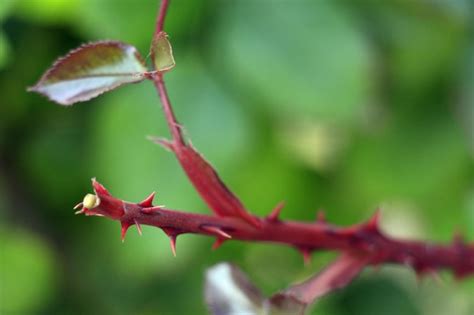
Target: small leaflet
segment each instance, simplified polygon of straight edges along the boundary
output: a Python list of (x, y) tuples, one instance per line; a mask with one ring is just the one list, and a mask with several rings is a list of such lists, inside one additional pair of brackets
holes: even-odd
[(154, 38), (152, 42), (151, 51), (150, 51), (153, 62), (154, 69), (159, 72), (163, 72), (167, 71), (171, 69), (175, 66), (175, 62), (171, 45), (168, 39), (168, 35), (164, 32), (159, 32)]

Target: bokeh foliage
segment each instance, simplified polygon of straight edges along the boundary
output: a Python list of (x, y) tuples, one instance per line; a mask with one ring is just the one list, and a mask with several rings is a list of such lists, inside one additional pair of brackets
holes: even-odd
[[(325, 208), (330, 221), (346, 225), (367, 218), (378, 205), (384, 212), (383, 226), (392, 234), (449, 242), (455, 230), (474, 240), (474, 6), (470, 0), (433, 0), (201, 1), (173, 0), (165, 27), (173, 44), (177, 66), (167, 77), (169, 92), (179, 118), (193, 143), (213, 164), (250, 209), (262, 216), (281, 200), (288, 202), (282, 217), (313, 221), (317, 208)], [(158, 230), (145, 227), (143, 238), (131, 233), (124, 245), (120, 241), (118, 224), (105, 220), (73, 216), (71, 207), (90, 191), (89, 178), (96, 176), (114, 195), (137, 202), (156, 189), (158, 202), (177, 209), (207, 212), (171, 154), (146, 140), (147, 135), (168, 135), (153, 87), (147, 83), (126, 87), (92, 101), (64, 109), (26, 91), (55, 58), (84, 42), (99, 39), (120, 39), (138, 47), (146, 56), (153, 28), (157, 2), (145, 0), (1, 0), (0, 11), (0, 314), (205, 314), (202, 289), (205, 268), (223, 259), (237, 263), (268, 295), (320, 269), (334, 254), (317, 254), (311, 266), (303, 266), (301, 257), (292, 249), (273, 245), (228, 243), (216, 252), (210, 252), (211, 239), (185, 235), (178, 240), (178, 258), (172, 258), (167, 239)], [(412, 271), (399, 267), (384, 267), (377, 273), (369, 270), (349, 288), (322, 301), (316, 313), (329, 315), (362, 314), (473, 314), (474, 280), (455, 284), (447, 273), (442, 275), (447, 284), (441, 286), (430, 280), (418, 285)]]

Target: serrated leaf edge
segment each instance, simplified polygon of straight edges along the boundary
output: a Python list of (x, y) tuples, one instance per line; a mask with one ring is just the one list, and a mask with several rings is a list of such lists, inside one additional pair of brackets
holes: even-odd
[[(112, 40), (100, 40), (98, 41), (90, 42), (81, 44), (80, 46), (71, 50), (65, 55), (56, 59), (48, 69), (41, 77), (35, 85), (27, 88), (27, 92), (36, 92), (44, 96), (49, 100), (53, 102), (68, 106), (68, 105), (72, 105), (78, 102), (83, 102), (99, 96), (116, 88), (127, 83), (116, 83), (92, 96), (88, 98), (76, 100), (68, 102), (61, 102), (52, 98), (47, 94), (43, 92), (39, 89), (44, 81), (50, 76), (63, 64), (72, 56), (85, 49), (101, 45), (116, 45), (122, 48), (133, 50), (133, 54), (144, 68), (147, 69), (145, 61), (135, 46), (120, 41)], [(148, 71), (141, 73), (129, 73), (117, 74), (120, 75), (127, 75), (140, 77), (139, 79), (133, 82), (126, 82), (129, 83), (136, 83), (140, 82), (146, 78), (149, 72)], [(88, 78), (85, 76), (81, 78)]]

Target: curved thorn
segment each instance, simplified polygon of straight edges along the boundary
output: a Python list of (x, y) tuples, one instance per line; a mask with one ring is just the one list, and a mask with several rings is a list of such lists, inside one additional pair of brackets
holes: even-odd
[(224, 243), (225, 239), (217, 237), (215, 241), (212, 246), (212, 250), (216, 250)]
[(173, 228), (171, 228), (163, 227), (162, 229), (169, 238), (170, 240), (170, 244), (172, 252), (174, 257), (176, 257), (176, 244), (177, 236), (180, 234), (179, 231)]
[(141, 208), (140, 211), (145, 214), (150, 214), (161, 209), (165, 207), (164, 205), (161, 205), (157, 206), (149, 207), (145, 208)]
[(228, 233), (224, 232), (221, 228), (214, 226), (205, 225), (201, 227), (203, 230), (208, 232), (222, 237), (227, 239), (231, 239), (232, 237)]
[(131, 224), (127, 222), (123, 221), (121, 221), (121, 239), (123, 243), (125, 241), (125, 237), (129, 227), (131, 226)]
[(176, 257), (176, 240), (177, 238), (174, 234), (173, 236), (169, 236), (170, 240), (170, 244), (172, 252), (174, 257)]
[(96, 178), (92, 178), (92, 183), (95, 193), (100, 196), (100, 195), (104, 195), (111, 196), (111, 195), (105, 187), (96, 180)]
[(304, 263), (305, 265), (309, 265), (311, 262), (311, 251), (309, 249), (305, 248), (299, 248), (299, 250), (303, 256)]
[(76, 210), (83, 207), (83, 202), (81, 202), (77, 204), (72, 208), (75, 210)]
[[(86, 210), (88, 210), (88, 209), (82, 206), (83, 207), (79, 210), (74, 212), (75, 215), (82, 214), (86, 214)], [(76, 207), (78, 206), (74, 207), (77, 209)]]
[(366, 228), (369, 230), (374, 231), (379, 231), (381, 214), (381, 210), (379, 209), (376, 210), (376, 211), (368, 221), (366, 224)]
[(266, 218), (268, 221), (273, 222), (278, 222), (281, 211), (285, 205), (285, 203), (286, 202), (282, 201), (275, 206), (271, 212)]
[(152, 192), (151, 194), (138, 204), (140, 206), (144, 208), (148, 208), (153, 207), (153, 200), (155, 196), (155, 192)]
[(147, 136), (148, 140), (160, 145), (167, 150), (170, 151), (174, 152), (174, 142), (171, 141), (166, 139), (152, 136)]
[(137, 229), (139, 235), (142, 236), (142, 229), (140, 224), (139, 223), (135, 218), (134, 220), (134, 224), (136, 225)]

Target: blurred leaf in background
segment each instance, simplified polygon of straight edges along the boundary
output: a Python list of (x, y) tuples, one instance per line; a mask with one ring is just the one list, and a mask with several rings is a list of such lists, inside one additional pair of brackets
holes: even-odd
[[(449, 242), (456, 229), (474, 239), (474, 102), (473, 89), (474, 9), (470, 0), (412, 0), (232, 1), (172, 0), (165, 28), (174, 50), (177, 67), (166, 76), (170, 97), (187, 135), (253, 212), (264, 216), (281, 199), (288, 203), (282, 214), (284, 219), (314, 220), (318, 208), (326, 208), (328, 220), (337, 224), (351, 224), (367, 218), (377, 206), (382, 205), (384, 227), (393, 235)], [(132, 231), (122, 245), (117, 222), (72, 216), (72, 207), (90, 190), (90, 178), (97, 177), (114, 194), (132, 202), (141, 200), (152, 191), (157, 191), (157, 202), (171, 208), (208, 213), (172, 155), (145, 139), (147, 135), (168, 136), (156, 92), (149, 83), (128, 86), (91, 101), (65, 109), (26, 91), (57, 57), (85, 42), (102, 39), (121, 40), (138, 47), (142, 55), (147, 57), (159, 2), (140, 0), (4, 0), (0, 2), (0, 314), (207, 314), (202, 290), (206, 268), (222, 260), (231, 261), (243, 269), (266, 296), (315, 273), (334, 257), (334, 253), (318, 253), (307, 267), (294, 249), (273, 245), (228, 242), (215, 252), (210, 251), (212, 240), (196, 236), (182, 236), (178, 241), (178, 258), (172, 257), (167, 238), (158, 230), (145, 227), (142, 238)], [(378, 274), (369, 269), (360, 279), (343, 291), (322, 299), (313, 313), (328, 315), (387, 314), (474, 314), (474, 281), (455, 282), (443, 272), (444, 286), (429, 280), (419, 286), (411, 270), (400, 267), (384, 267)]]
[(35, 313), (41, 306), (52, 302), (57, 289), (57, 279), (61, 270), (57, 268), (58, 263), (57, 259), (52, 251), (44, 241), (30, 233), (17, 229), (5, 228), (0, 229), (0, 241), (2, 244), (2, 262), (0, 270), (1, 286), (0, 308), (3, 314), (22, 314)]
[[(0, 27), (0, 69), (2, 69), (8, 61), (9, 54), (10, 50), (10, 47), (7, 39), (3, 31), (3, 27)], [(7, 17), (12, 6), (14, 0), (5, 0), (0, 3), (0, 23), (2, 23), (3, 25), (3, 20)]]

